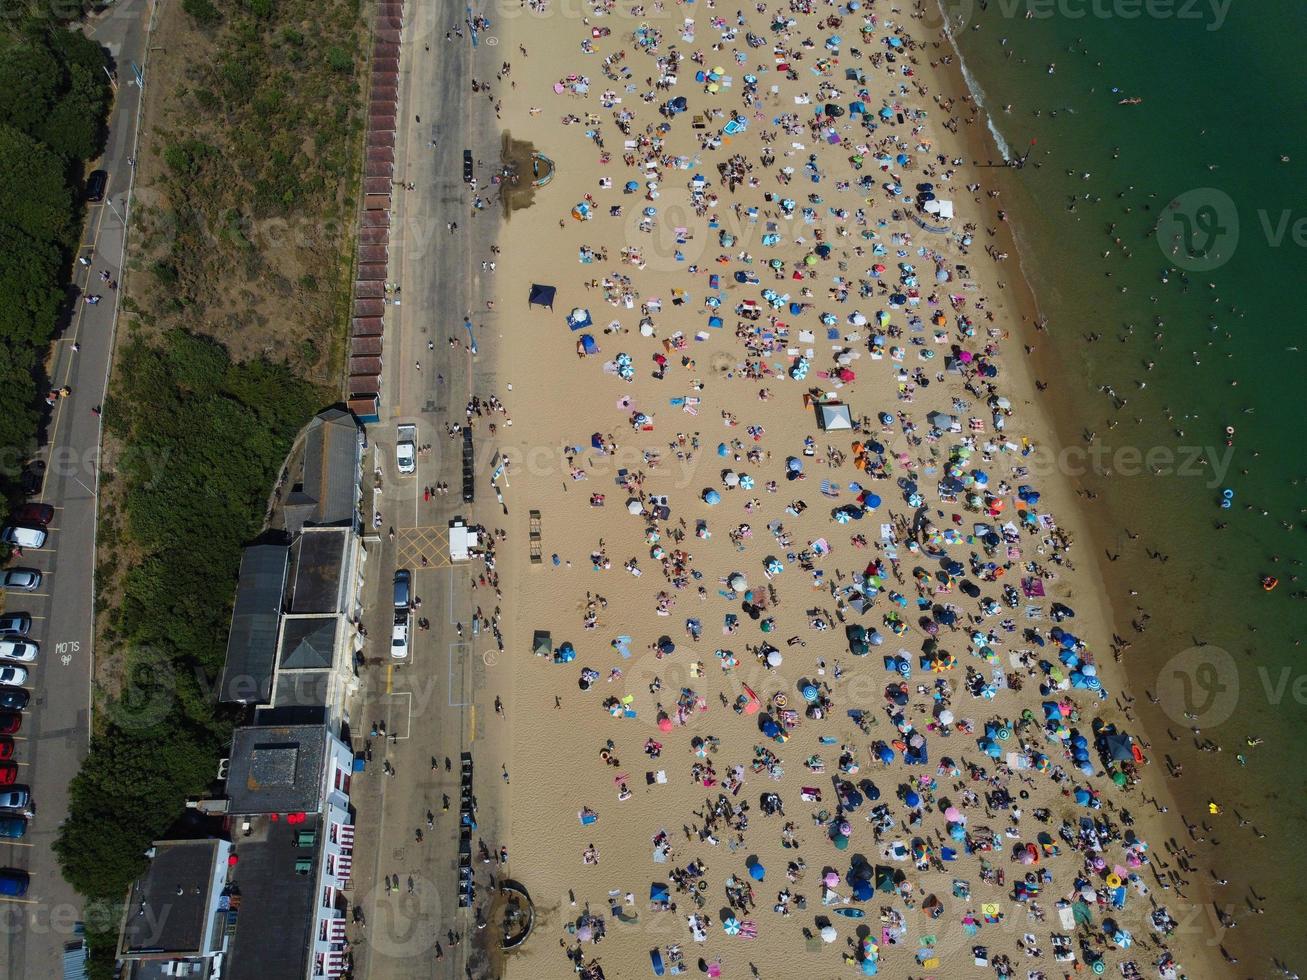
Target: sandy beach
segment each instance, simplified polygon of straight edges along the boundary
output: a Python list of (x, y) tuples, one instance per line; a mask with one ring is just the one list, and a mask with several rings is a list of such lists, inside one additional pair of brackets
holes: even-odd
[[(1182, 827), (1139, 724), (1113, 653), (1113, 618), (1072, 490), (1051, 463), (1057, 447), (1023, 358), (1035, 318), (984, 172), (968, 168), (981, 143), (936, 21), (885, 5), (734, 7), (624, 4), (500, 12), (495, 30), (508, 70), (489, 83), (504, 128), (555, 162), (554, 178), (508, 219), (498, 252), (481, 258), (498, 280), (494, 377), (504, 410), (476, 426), (508, 460), (501, 483), (508, 512), (496, 559), (506, 653), (491, 673), (504, 715), (482, 721), (481, 758), (500, 752), (511, 814), (506, 873), (529, 889), (538, 915), (533, 938), (505, 960), (506, 977), (566, 977), (575, 963), (612, 978), (683, 970), (723, 976), (891, 976), (1222, 975), (1218, 923), (1209, 913), (1215, 879), (1170, 849)], [(556, 287), (551, 307), (527, 304), (534, 284)], [(531, 561), (532, 511), (539, 512), (540, 562)]]

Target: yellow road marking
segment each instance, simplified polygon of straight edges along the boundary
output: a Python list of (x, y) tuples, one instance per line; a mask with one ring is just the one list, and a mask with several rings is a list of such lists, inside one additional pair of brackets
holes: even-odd
[[(397, 530), (397, 567), (411, 569), (415, 571), (424, 568), (445, 567), (451, 564), (448, 549), (448, 528), (441, 526), (423, 526)], [(427, 560), (427, 565), (421, 564), (424, 556)]]

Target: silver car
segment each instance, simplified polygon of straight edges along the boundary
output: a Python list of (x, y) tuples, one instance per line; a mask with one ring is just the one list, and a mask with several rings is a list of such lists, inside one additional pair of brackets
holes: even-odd
[(0, 616), (0, 636), (24, 637), (28, 635), (32, 622), (30, 614), (19, 612)]
[(39, 570), (27, 568), (12, 568), (0, 574), (0, 587), (8, 591), (34, 591), (41, 586), (42, 574)]
[(19, 687), (26, 683), (28, 676), (28, 672), (26, 668), (19, 666), (0, 666), (0, 685)]
[(11, 812), (28, 812), (31, 808), (31, 795), (29, 789), (24, 786), (17, 786), (4, 790), (0, 790), (0, 812), (6, 811)]
[(34, 662), (39, 652), (38, 644), (27, 640), (6, 638), (0, 641), (0, 660), (24, 663)]

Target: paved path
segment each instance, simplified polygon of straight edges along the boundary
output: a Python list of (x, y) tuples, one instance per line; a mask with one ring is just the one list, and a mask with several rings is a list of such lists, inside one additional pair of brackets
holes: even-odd
[[(41, 644), (41, 653), (28, 685), (34, 696), (16, 745), (21, 781), (31, 787), (36, 810), (24, 841), (0, 844), (0, 865), (28, 870), (33, 880), (27, 899), (0, 901), (0, 977), (45, 978), (61, 976), (63, 946), (75, 939), (74, 926), (81, 918), (81, 900), (62, 877), (51, 847), (67, 809), (68, 785), (86, 755), (89, 741), (96, 494), (100, 468), (100, 417), (93, 411), (103, 403), (118, 295), (97, 278), (102, 268), (121, 281), (125, 218), (129, 207), (141, 93), (131, 63), (144, 66), (150, 13), (146, 0), (122, 0), (108, 12), (92, 21), (87, 31), (107, 48), (117, 66), (117, 88), (105, 153), (97, 165), (110, 174), (104, 203), (90, 206), (81, 254), (93, 257), (92, 268), (74, 265), (73, 317), (56, 346), (52, 375), (55, 388), (68, 387), (71, 395), (58, 401), (48, 417), (40, 458), (48, 464), (40, 500), (57, 508), (46, 547), (18, 558), (19, 565), (41, 569), (45, 578), (37, 593), (8, 595), (7, 610), (29, 612), (33, 618), (32, 638)], [(95, 307), (79, 301), (84, 292), (104, 297)], [(119, 461), (105, 460), (105, 467), (115, 468)]]
[[(470, 624), (476, 601), (468, 580), (471, 565), (449, 564), (446, 527), (450, 517), (497, 513), (482, 447), (478, 448), (477, 501), (471, 508), (461, 500), (461, 440), (446, 436), (444, 422), (462, 419), (469, 395), (493, 391), (494, 379), (480, 366), (492, 346), (493, 313), (485, 316), (481, 259), (488, 257), (498, 223), (496, 208), (472, 215), (472, 194), (462, 179), (463, 149), (473, 149), (479, 187), (487, 188), (499, 153), (499, 135), (484, 95), (471, 94), (470, 77), (492, 77), (500, 61), (496, 46), (464, 40), (445, 42), (455, 14), (413, 3), (402, 50), (397, 179), (416, 188), (398, 193), (391, 247), (391, 278), (400, 285), (399, 304), (388, 308), (382, 423), (372, 428), (372, 468), (383, 471), (381, 549), (369, 563), (365, 620), (370, 636), (364, 705), (355, 714), (356, 732), (365, 737), (374, 723), (384, 721), (389, 738), (373, 737), (373, 761), (351, 788), (358, 807), (356, 878), (350, 900), (367, 918), (355, 951), (358, 976), (371, 980), (462, 979), (475, 927), (471, 909), (457, 909), (457, 835), (460, 753), (474, 752), (480, 838), (497, 841), (494, 796), (500, 789), (499, 759), (481, 759), (475, 738), (488, 722), (472, 703), (496, 648), (489, 637), (473, 636)], [(408, 661), (396, 666), (386, 655), (392, 614), (391, 580), (397, 566), (411, 569), (420, 606), (413, 616), (430, 620), (429, 631), (414, 631)], [(433, 447), (419, 456), (416, 474), (400, 477), (394, 465), (395, 425), (416, 421), (420, 444)], [(480, 359), (470, 353), (464, 318), (470, 311)], [(424, 502), (423, 488), (442, 481), (451, 491)], [(451, 929), (469, 938), (451, 949), (446, 936)], [(489, 870), (477, 860), (481, 897)], [(388, 894), (384, 879), (398, 876), (399, 889)], [(383, 760), (394, 767), (395, 776), (384, 775)], [(436, 959), (436, 941), (444, 947), (444, 959)], [(451, 348), (450, 336), (464, 342)]]

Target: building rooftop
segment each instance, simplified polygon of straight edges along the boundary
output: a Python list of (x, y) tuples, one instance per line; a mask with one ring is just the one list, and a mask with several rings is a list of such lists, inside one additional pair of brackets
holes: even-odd
[(282, 620), (282, 639), (279, 666), (280, 671), (300, 669), (329, 669), (332, 665), (336, 638), (339, 627), (339, 619), (335, 615), (325, 616), (288, 617)]
[(227, 793), (232, 814), (250, 814), (316, 812), (319, 807), (325, 761), (326, 730), (320, 725), (299, 725), (280, 727), (243, 727), (234, 731), (227, 780)]
[(346, 528), (309, 528), (299, 535), (292, 545), (287, 608), (291, 613), (340, 613), (343, 600), (342, 577), (350, 530)]
[(278, 624), (289, 559), (289, 547), (277, 544), (262, 544), (246, 548), (242, 556), (224, 669), (220, 686), (221, 700), (225, 702), (267, 702), (270, 693), (278, 636)]
[[(237, 862), (232, 874), (234, 896), (239, 896), (235, 933), (224, 973), (224, 980), (298, 980), (306, 975), (312, 942), (314, 891), (320, 832), (318, 818), (312, 815), (299, 825), (257, 816), (251, 820), (251, 833), (246, 837), (239, 817), (232, 825)], [(314, 843), (302, 848), (299, 843), (302, 835), (314, 833)]]
[(287, 530), (295, 531), (306, 525), (330, 526), (343, 525), (352, 526), (356, 519), (359, 493), (359, 426), (353, 415), (342, 409), (329, 409), (316, 416), (308, 425), (305, 434), (302, 479), (286, 497), (284, 508)]
[(217, 857), (219, 842), (213, 839), (157, 842), (154, 847), (155, 853), (144, 874), (134, 883), (123, 930), (122, 949), (123, 954), (201, 954), (208, 920), (207, 905)]

